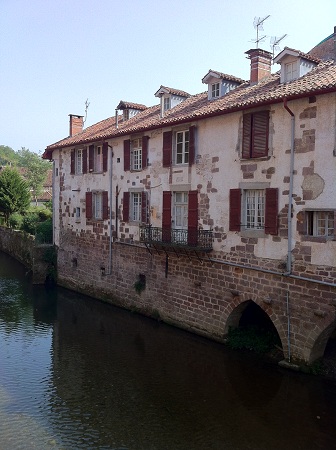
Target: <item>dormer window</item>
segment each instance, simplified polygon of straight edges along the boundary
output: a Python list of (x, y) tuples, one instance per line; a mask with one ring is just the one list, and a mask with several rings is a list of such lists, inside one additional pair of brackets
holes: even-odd
[(297, 77), (298, 79), (297, 72), (297, 62), (295, 61), (296, 62), (292, 62), (285, 64), (285, 81), (288, 82), (296, 79)]
[(141, 104), (134, 103), (122, 101), (120, 101), (120, 102), (116, 108), (116, 115), (119, 109), (120, 111), (121, 109), (123, 116), (123, 121), (126, 121), (130, 119), (140, 112), (148, 108), (145, 105)]
[(281, 52), (274, 58), (274, 62), (281, 65), (280, 78), (280, 83), (285, 83), (293, 81), (305, 75), (311, 71), (320, 61), (316, 58), (312, 57), (311, 55), (300, 52), (300, 51), (285, 47), (285, 49)]
[(171, 105), (170, 98), (168, 97), (164, 97), (163, 101), (164, 103), (164, 111), (165, 111), (169, 110), (171, 106), (169, 105)]
[(165, 112), (173, 108), (190, 96), (191, 95), (183, 91), (167, 87), (161, 85), (159, 90), (155, 94), (156, 97), (160, 98), (161, 112), (160, 114), (162, 118)]
[(129, 119), (129, 110), (127, 109), (126, 108), (123, 112), (123, 120), (125, 121)]
[(220, 89), (220, 84), (218, 83), (213, 83), (211, 86), (211, 94), (212, 98), (216, 98), (219, 97)]

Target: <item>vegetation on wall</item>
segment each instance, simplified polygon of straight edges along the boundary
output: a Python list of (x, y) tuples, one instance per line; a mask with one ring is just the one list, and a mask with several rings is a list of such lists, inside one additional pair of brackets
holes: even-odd
[(7, 225), (8, 223), (9, 216), (14, 213), (23, 213), (29, 206), (31, 197), (27, 183), (21, 176), (16, 169), (7, 167), (0, 172), (0, 211), (3, 215)]

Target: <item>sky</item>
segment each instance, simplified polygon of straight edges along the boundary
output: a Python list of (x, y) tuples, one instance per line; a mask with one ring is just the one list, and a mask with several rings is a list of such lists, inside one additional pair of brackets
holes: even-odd
[[(272, 52), (270, 42), (272, 37), (278, 38), (288, 34), (280, 43), (280, 51), (286, 46), (307, 52), (332, 33), (336, 24), (336, 0), (238, 0), (56, 0), (0, 0), (0, 93), (1, 97), (0, 120), (0, 144), (19, 150), (22, 146), (40, 154), (47, 146), (69, 135), (69, 114), (84, 115), (86, 99), (89, 103), (85, 126), (89, 126), (113, 115), (120, 100), (152, 106), (160, 102), (154, 95), (161, 85), (186, 91), (191, 94), (204, 92), (207, 87), (200, 80), (212, 69), (245, 79), (249, 78), (249, 61), (244, 53), (254, 47), (257, 34), (254, 25), (255, 18), (266, 19), (258, 36), (266, 36), (258, 47)], [(280, 68), (275, 64), (274, 71)]]

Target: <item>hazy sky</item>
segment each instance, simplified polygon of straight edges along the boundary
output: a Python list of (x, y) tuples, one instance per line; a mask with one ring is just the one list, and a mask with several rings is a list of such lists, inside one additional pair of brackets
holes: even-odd
[(145, 104), (151, 106), (159, 102), (154, 93), (163, 85), (183, 90), (193, 94), (205, 91), (207, 87), (200, 81), (210, 68), (248, 80), (249, 74), (249, 63), (244, 52), (255, 47), (256, 31), (253, 25), (254, 18), (271, 15), (264, 23), (264, 30), (259, 33), (267, 38), (258, 46), (271, 52), (270, 37), (288, 35), (281, 43), (281, 50), (285, 45), (306, 52), (332, 33), (336, 22), (336, 0), (242, 0), (238, 1), (224, 0), (0, 0), (0, 85), (1, 99), (0, 122), (0, 145), (7, 145), (17, 150), (24, 146), (35, 152), (42, 152), (46, 146), (66, 137), (69, 132), (69, 114), (84, 115), (86, 98), (90, 103), (86, 127), (113, 115), (120, 100)]

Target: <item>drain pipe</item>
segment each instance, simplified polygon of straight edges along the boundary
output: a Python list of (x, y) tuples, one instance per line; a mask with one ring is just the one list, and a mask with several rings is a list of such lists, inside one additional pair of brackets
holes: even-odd
[(113, 148), (111, 145), (107, 145), (110, 150), (108, 154), (109, 156), (109, 211), (109, 222), (110, 220), (109, 229), (109, 233), (110, 237), (109, 242), (109, 268), (108, 275), (112, 275), (112, 242), (113, 238), (112, 233), (112, 187), (113, 165)]
[(292, 207), (293, 201), (292, 197), (293, 193), (293, 187), (294, 165), (294, 147), (295, 125), (295, 118), (294, 114), (287, 105), (287, 100), (285, 97), (283, 100), (285, 109), (291, 116), (291, 140), (290, 163), (289, 197), (288, 206), (288, 214), (287, 218), (288, 228), (288, 239), (287, 262), (287, 272), (285, 275), (291, 274), (292, 266), (292, 251), (291, 247), (292, 235)]
[(288, 361), (290, 364), (291, 360), (291, 350), (290, 331), (291, 322), (290, 324), (290, 320), (289, 301), (289, 291), (287, 291), (286, 300), (286, 304), (287, 322), (287, 334), (288, 352)]

